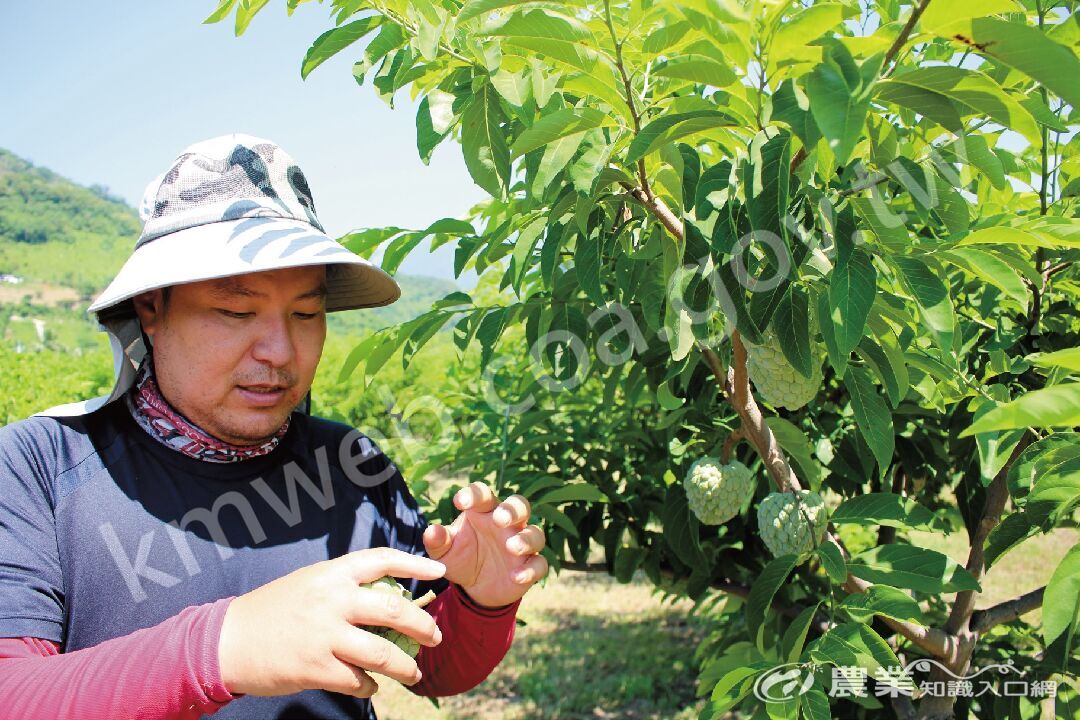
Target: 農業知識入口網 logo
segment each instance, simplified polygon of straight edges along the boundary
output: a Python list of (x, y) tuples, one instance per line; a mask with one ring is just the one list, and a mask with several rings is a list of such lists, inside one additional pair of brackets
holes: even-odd
[(809, 667), (798, 663), (787, 663), (773, 668), (759, 675), (754, 684), (753, 691), (756, 697), (765, 702), (784, 702), (795, 698), (808, 692), (814, 683), (815, 677)]
[[(895, 698), (902, 696), (915, 699), (929, 696), (974, 698), (988, 696), (1040, 699), (1057, 696), (1057, 682), (1050, 680), (1027, 680), (1026, 673), (1015, 668), (1011, 660), (1003, 664), (995, 664), (974, 670), (964, 675), (957, 675), (936, 660), (918, 659), (905, 666), (879, 667), (871, 672), (860, 666), (824, 666), (813, 663), (788, 663), (771, 668), (759, 674), (753, 685), (753, 695), (764, 703), (788, 702), (810, 691), (817, 681), (830, 698), (876, 697)], [(917, 680), (914, 673), (930, 673), (935, 667), (940, 671), (934, 679)]]

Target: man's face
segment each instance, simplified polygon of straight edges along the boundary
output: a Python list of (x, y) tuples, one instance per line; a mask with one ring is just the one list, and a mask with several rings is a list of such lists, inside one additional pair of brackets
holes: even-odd
[(156, 379), (163, 396), (186, 417), (218, 439), (235, 444), (259, 444), (273, 435), (310, 390), (326, 335), (325, 302), (325, 267), (319, 266), (262, 272), (174, 286), (166, 299), (160, 289), (136, 296), (135, 305), (142, 327), (152, 342)]

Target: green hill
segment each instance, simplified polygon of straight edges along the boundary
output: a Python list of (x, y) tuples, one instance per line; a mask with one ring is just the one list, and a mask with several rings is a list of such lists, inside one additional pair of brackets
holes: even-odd
[[(104, 288), (127, 257), (141, 226), (135, 210), (101, 186), (83, 187), (0, 148), (0, 340), (17, 349), (50, 349), (79, 352), (102, 346), (102, 338), (84, 311), (92, 297)], [(335, 314), (330, 317), (331, 334), (357, 336), (414, 317), (427, 309), (433, 301), (456, 289), (454, 282), (429, 277), (400, 275), (396, 278), (404, 291), (401, 299), (389, 307)]]

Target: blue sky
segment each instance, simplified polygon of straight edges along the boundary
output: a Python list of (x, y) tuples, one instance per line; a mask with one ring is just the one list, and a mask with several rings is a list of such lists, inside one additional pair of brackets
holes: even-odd
[[(83, 184), (103, 184), (135, 206), (149, 180), (164, 170), (179, 151), (192, 142), (230, 132), (243, 132), (275, 140), (300, 163), (310, 181), (320, 218), (331, 234), (340, 235), (354, 228), (393, 225), (418, 229), (441, 217), (460, 216), (485, 194), (469, 178), (458, 146), (450, 142), (436, 150), (429, 167), (420, 162), (415, 147), (415, 106), (405, 91), (399, 92), (393, 111), (367, 85), (358, 88), (350, 72), (359, 49), (350, 48), (301, 81), (299, 65), (313, 38), (332, 26), (328, 7), (314, 2), (300, 6), (291, 18), (286, 15), (284, 0), (272, 0), (241, 38), (234, 37), (231, 19), (215, 25), (201, 25), (217, 1), (113, 0), (107, 3), (44, 0), (0, 3), (0, 146)], [(446, 246), (429, 256), (423, 244), (400, 272), (452, 278), (452, 250)]]

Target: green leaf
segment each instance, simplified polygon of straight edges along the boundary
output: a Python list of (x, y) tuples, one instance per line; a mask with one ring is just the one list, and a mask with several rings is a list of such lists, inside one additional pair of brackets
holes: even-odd
[(855, 524), (867, 526), (881, 525), (902, 529), (935, 530), (935, 517), (933, 513), (912, 499), (886, 492), (877, 492), (857, 495), (847, 499), (835, 510), (831, 517), (832, 522), (839, 524)]
[(343, 26), (326, 31), (317, 38), (307, 52), (301, 67), (301, 75), (304, 80), (317, 67), (334, 55), (363, 37), (381, 24), (383, 18), (377, 14), (351, 22)]
[(447, 135), (455, 120), (453, 109), (454, 96), (438, 90), (434, 90), (423, 97), (418, 107), (416, 120), (417, 136), (417, 148), (420, 158), (425, 165), (429, 163), (433, 151)]
[(943, 554), (930, 550), (907, 545), (891, 544), (869, 549), (853, 557), (848, 563), (849, 572), (857, 577), (873, 582), (934, 594), (971, 590), (981, 592), (980, 584), (967, 570)]
[(774, 435), (781, 448), (796, 465), (799, 477), (805, 479), (811, 488), (815, 488), (821, 483), (821, 469), (819, 465), (813, 458), (813, 450), (809, 440), (804, 432), (788, 420), (777, 416), (766, 417), (766, 423)]
[(918, 87), (906, 84), (884, 81), (877, 84), (874, 95), (878, 101), (891, 103), (914, 112), (957, 134), (962, 133), (964, 125), (961, 115), (961, 107), (945, 95)]
[(970, 33), (966, 40), (982, 54), (1022, 72), (1033, 78), (1074, 107), (1080, 106), (1080, 64), (1073, 50), (1055, 42), (1039, 29), (1020, 22), (1002, 20), (997, 18), (983, 17), (972, 21), (969, 29), (959, 30), (957, 34)]
[(944, 37), (951, 37), (957, 32), (956, 28), (951, 27), (965, 21), (980, 17), (1002, 13), (1017, 12), (1019, 8), (1014, 0), (951, 0), (947, 3), (930, 3), (919, 20), (920, 28), (925, 31), (939, 34), (946, 33)]
[(647, 556), (645, 549), (623, 545), (617, 549), (613, 566), (613, 574), (618, 583), (630, 583), (635, 572)]
[(667, 545), (678, 559), (691, 568), (702, 566), (706, 561), (699, 541), (699, 522), (689, 509), (684, 489), (681, 483), (677, 482), (669, 486), (662, 514), (663, 522), (663, 536)]
[(831, 541), (827, 541), (818, 546), (816, 552), (820, 559), (823, 567), (829, 577), (834, 583), (841, 584), (846, 581), (848, 574), (845, 561), (839, 547)]
[(965, 134), (959, 146), (963, 152), (957, 152), (960, 160), (981, 171), (996, 189), (1004, 189), (1007, 181), (1001, 159), (990, 150), (985, 137), (977, 134)]
[(951, 251), (938, 253), (939, 257), (949, 261), (986, 283), (1001, 289), (1008, 296), (1026, 308), (1029, 297), (1027, 289), (1019, 275), (1010, 265), (991, 253), (973, 248), (958, 248)]
[(1042, 632), (1045, 643), (1049, 645), (1063, 634), (1072, 635), (1076, 633), (1080, 615), (1080, 545), (1076, 545), (1068, 552), (1056, 569), (1046, 587), (1042, 609)]
[(1066, 349), (1048, 353), (1029, 356), (1028, 360), (1041, 367), (1062, 367), (1074, 372), (1080, 372), (1080, 347)]
[(860, 665), (861, 650), (846, 640), (838, 633), (828, 632), (811, 642), (806, 651), (810, 659), (820, 664), (834, 665), (839, 667)]
[(836, 330), (831, 315), (830, 303), (828, 293), (824, 292), (817, 292), (817, 315), (819, 327), (827, 350), (830, 365), (835, 369), (838, 379), (842, 379), (847, 369), (850, 354), (841, 353), (836, 336)]
[(863, 248), (857, 247), (838, 256), (837, 263), (830, 277), (829, 296), (832, 321), (835, 329), (838, 354), (846, 356), (859, 345), (865, 330), (865, 324), (876, 294), (876, 281), (877, 275), (870, 256)]
[(781, 59), (806, 46), (812, 41), (841, 23), (845, 15), (846, 8), (840, 3), (826, 2), (815, 4), (796, 13), (789, 19), (782, 23), (774, 35), (769, 46), (769, 54), (774, 66), (777, 62), (776, 57)]
[(466, 166), (477, 185), (496, 198), (504, 197), (509, 184), (510, 170), (510, 156), (501, 125), (506, 120), (499, 105), (496, 91), (486, 82), (477, 92), (463, 113), (461, 142)]
[(211, 24), (219, 22), (228, 16), (237, 2), (237, 0), (221, 0), (221, 2), (211, 15), (206, 18), (203, 22), (203, 24)]
[(819, 602), (804, 609), (787, 628), (784, 633), (780, 646), (780, 656), (788, 663), (796, 663), (802, 653), (809, 630), (815, 619), (820, 603)]
[(494, 351), (495, 347), (507, 324), (508, 308), (500, 307), (486, 313), (477, 330), (475, 336), (481, 345), (481, 353), (480, 366), (481, 372), (487, 366)]
[(1034, 535), (1038, 529), (1024, 512), (1016, 512), (1005, 517), (991, 532), (988, 538), (985, 552), (987, 568), (991, 567), (1002, 556), (1024, 540)]
[(521, 134), (514, 142), (511, 151), (514, 158), (567, 136), (611, 124), (610, 114), (594, 108), (565, 108), (543, 116)]
[(532, 88), (532, 76), (531, 71), (524, 73), (512, 72), (501, 68), (497, 73), (491, 76), (491, 83), (507, 102), (517, 107), (522, 107), (531, 96)]
[(759, 675), (775, 666), (773, 662), (762, 661), (745, 666), (741, 666), (732, 670), (718, 681), (711, 694), (711, 701), (709, 707), (710, 717), (723, 717), (725, 713), (740, 703), (752, 690), (755, 680)]
[(978, 230), (966, 236), (959, 242), (958, 246), (982, 244), (1018, 245), (1024, 247), (1053, 249), (1066, 248), (1080, 248), (1080, 239), (1063, 233), (1053, 234), (1045, 229), (1041, 232), (1030, 228), (1004, 227), (992, 227)]
[(993, 409), (961, 433), (961, 438), (985, 432), (1031, 427), (1043, 428), (1058, 427), (1071, 427), (1080, 425), (1080, 383), (1057, 385), (1027, 393), (1015, 400)]
[(663, 145), (696, 132), (722, 126), (731, 126), (739, 124), (729, 115), (715, 110), (701, 110), (689, 112), (664, 115), (646, 125), (636, 136), (630, 144), (625, 161), (627, 165), (633, 164), (646, 155), (657, 150)]
[(912, 295), (920, 310), (920, 315), (927, 327), (934, 335), (940, 348), (946, 353), (951, 353), (955, 323), (953, 304), (948, 288), (940, 277), (924, 260), (914, 256), (898, 257), (890, 258), (905, 287)]
[(785, 130), (771, 128), (757, 134), (751, 142), (748, 162), (742, 165), (742, 179), (747, 200), (747, 211), (753, 231), (763, 231), (785, 240), (785, 248), (773, 248), (790, 256), (786, 241), (789, 235), (786, 219), (789, 215), (791, 203), (791, 178), (790, 167), (792, 136)]
[(850, 86), (840, 67), (833, 62), (828, 61), (817, 66), (806, 78), (806, 87), (810, 102), (810, 110), (817, 125), (829, 143), (839, 165), (845, 165), (862, 133), (870, 101)]
[(536, 0), (470, 0), (463, 5), (458, 13), (457, 21), (459, 24), (488, 13), (510, 7), (513, 7), (535, 1)]
[(1024, 510), (1034, 524), (1040, 525), (1044, 531), (1048, 531), (1065, 521), (1069, 520), (1073, 509), (1080, 504), (1080, 458), (1074, 457), (1051, 472), (1039, 477), (1028, 496)]
[(845, 376), (844, 383), (849, 393), (859, 432), (866, 441), (878, 463), (879, 473), (882, 477), (891, 464), (895, 443), (895, 434), (892, 416), (887, 405), (878, 393), (868, 373), (864, 368), (851, 366)]
[(249, 26), (255, 15), (268, 4), (269, 0), (240, 0), (236, 11), (235, 26), (235, 36), (239, 37), (244, 33)]
[(774, 597), (798, 562), (797, 555), (784, 555), (773, 560), (766, 565), (755, 580), (747, 597), (745, 610), (747, 626), (750, 637), (754, 639), (759, 637), (759, 630), (768, 612)]
[(654, 69), (652, 75), (680, 79), (716, 87), (725, 87), (736, 82), (738, 78), (730, 67), (704, 55), (688, 54), (676, 56), (659, 65)]
[(505, 22), (479, 35), (505, 38), (507, 42), (562, 62), (586, 73), (597, 74), (603, 66), (612, 67), (610, 60), (599, 51), (591, 31), (580, 21), (553, 11), (537, 9), (515, 12), (509, 16)]
[(578, 280), (587, 297), (597, 305), (601, 305), (605, 302), (601, 280), (601, 266), (602, 236), (590, 237), (579, 236), (574, 257)]
[(978, 71), (950, 66), (924, 66), (901, 73), (879, 83), (879, 91), (900, 86), (935, 93), (944, 97), (956, 104), (962, 114), (988, 117), (1002, 125), (1018, 132), (1035, 145), (1041, 145), (1041, 133), (1035, 120), (1029, 112), (1007, 93), (990, 77)]
[(858, 622), (871, 623), (875, 614), (897, 620), (916, 623), (926, 626), (926, 621), (918, 603), (911, 596), (896, 588), (881, 584), (870, 586), (865, 593), (854, 593), (847, 596), (839, 606)]
[(851, 646), (855, 648), (859, 660), (858, 665), (872, 672), (882, 668), (895, 667), (901, 664), (888, 644), (868, 625), (856, 622), (838, 624), (830, 632), (846, 641)]
[(607, 502), (608, 498), (595, 486), (587, 483), (577, 483), (566, 485), (546, 493), (537, 499), (533, 504), (538, 505), (550, 504), (554, 505), (569, 502)]
[(805, 720), (831, 720), (834, 716), (831, 710), (829, 698), (823, 690), (814, 684), (802, 697), (801, 710)]
[(820, 361), (812, 354), (809, 330), (809, 301), (806, 292), (792, 284), (783, 296), (774, 313), (772, 324), (785, 357), (799, 373), (808, 378), (812, 376), (815, 363)]
[(890, 403), (894, 409), (898, 407), (909, 389), (909, 383), (907, 369), (901, 352), (887, 353), (879, 343), (873, 337), (864, 337), (857, 350), (859, 356), (874, 372), (887, 392)]
[(1052, 433), (1028, 446), (1014, 462), (1008, 473), (1007, 480), (1010, 495), (1016, 505), (1022, 506), (1033, 485), (1042, 477), (1054, 471), (1064, 462), (1068, 462), (1080, 455), (1080, 434), (1072, 432)]

